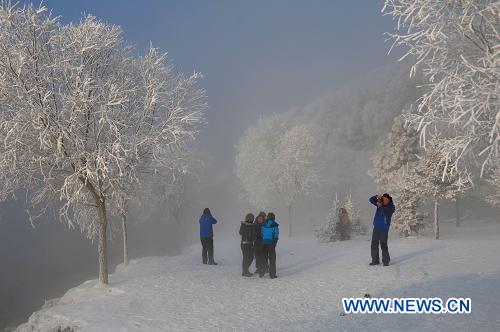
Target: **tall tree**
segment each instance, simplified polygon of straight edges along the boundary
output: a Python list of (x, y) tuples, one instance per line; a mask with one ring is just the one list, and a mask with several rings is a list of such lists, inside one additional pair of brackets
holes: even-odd
[(3, 110), (0, 114), (0, 199), (7, 199), (23, 188), (31, 194), (27, 202), (30, 208), (43, 213), (50, 207), (55, 207), (61, 220), (72, 226), (77, 226), (90, 238), (98, 237), (99, 281), (103, 284), (108, 284), (107, 247), (108, 212), (118, 204), (118, 198), (128, 197), (131, 184), (141, 182), (140, 172), (150, 163), (169, 163), (169, 155), (164, 152), (167, 146), (182, 146), (195, 137), (205, 109), (204, 91), (194, 87), (201, 74), (195, 73), (189, 76), (175, 74), (165, 55), (152, 48), (142, 57), (133, 56), (132, 48), (122, 40), (120, 27), (101, 22), (90, 16), (85, 17), (78, 23), (63, 25), (43, 7), (36, 8), (30, 5), (20, 8), (4, 3), (0, 8), (0, 100)]
[(293, 233), (292, 228), (293, 224), (292, 217), (292, 207), (299, 195), (308, 194), (311, 189), (317, 180), (317, 175), (315, 165), (315, 140), (304, 125), (299, 125), (291, 128), (281, 137), (272, 167), (273, 176), (270, 182), (274, 191), (277, 193), (287, 208), (289, 220), (289, 235), (291, 238)]
[(274, 115), (260, 120), (256, 126), (248, 128), (237, 147), (236, 164), (236, 173), (241, 181), (248, 200), (252, 203), (259, 206), (268, 206), (271, 201), (281, 200), (288, 210), (289, 224), (289, 235), (292, 236), (292, 208), (298, 197), (309, 193), (317, 179), (315, 160), (316, 156), (316, 144), (314, 138), (304, 125), (288, 126), (286, 118), (281, 115)]
[(415, 171), (422, 180), (419, 182), (420, 190), (425, 192), (425, 196), (431, 198), (433, 205), (433, 221), (435, 237), (438, 240), (440, 235), (439, 228), (439, 201), (443, 199), (456, 200), (460, 194), (471, 187), (472, 183), (470, 179), (470, 175), (462, 171), (464, 174), (458, 174), (456, 170), (450, 170), (451, 165), (445, 163), (442, 155), (446, 149), (446, 142), (435, 138), (431, 143), (425, 152), (423, 159), (419, 161), (415, 167)]

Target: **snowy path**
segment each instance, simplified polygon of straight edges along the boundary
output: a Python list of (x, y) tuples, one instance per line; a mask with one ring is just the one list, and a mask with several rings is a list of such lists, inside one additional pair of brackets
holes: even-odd
[[(319, 244), (312, 240), (280, 240), (278, 252), (278, 279), (241, 277), (239, 245), (237, 241), (216, 245), (216, 256), (220, 266), (201, 265), (197, 246), (184, 255), (172, 257), (152, 257), (132, 261), (127, 272), (115, 272), (110, 279), (111, 288), (105, 290), (94, 288), (95, 281), (89, 281), (68, 292), (57, 306), (37, 312), (23, 328), (45, 329), (67, 323), (84, 331), (181, 331), (185, 330), (230, 331), (236, 330), (287, 331), (339, 331), (374, 330), (397, 331), (401, 330), (500, 331), (500, 223), (490, 222), (477, 227), (465, 226), (459, 229), (444, 225), (442, 232), (444, 238), (438, 241), (428, 238), (394, 239), (389, 243), (394, 265), (369, 267), (369, 242), (367, 238), (332, 244)], [(340, 315), (340, 301), (342, 297), (362, 297), (366, 292), (376, 297), (472, 297), (472, 310), (471, 315)]]

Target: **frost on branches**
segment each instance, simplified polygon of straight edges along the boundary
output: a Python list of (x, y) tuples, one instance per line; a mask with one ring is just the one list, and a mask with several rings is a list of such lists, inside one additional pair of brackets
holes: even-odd
[(446, 163), (442, 153), (446, 153), (444, 146), (447, 142), (435, 136), (426, 149), (420, 148), (418, 142), (418, 133), (404, 122), (402, 117), (397, 117), (394, 122), (392, 129), (387, 138), (383, 142), (378, 154), (372, 158), (374, 168), (368, 171), (382, 190), (393, 193), (396, 210), (391, 223), (404, 237), (417, 232), (425, 226), (423, 222), (425, 215), (420, 212), (423, 205), (431, 200), (434, 205), (434, 224), (437, 239), (439, 236), (438, 209), (438, 201), (442, 199), (456, 200), (459, 194), (471, 187), (472, 183), (466, 169), (459, 171), (450, 169), (452, 165)]
[(329, 210), (326, 223), (319, 228), (319, 229), (315, 231), (316, 236), (319, 242), (325, 243), (326, 242), (332, 242), (337, 240), (337, 236), (335, 227), (338, 221), (338, 210), (340, 206), (340, 201), (336, 198), (333, 202), (332, 206)]
[(317, 181), (317, 171), (315, 165), (316, 143), (308, 128), (302, 125), (289, 126), (286, 117), (282, 115), (275, 115), (258, 120), (257, 126), (249, 128), (241, 139), (237, 147), (236, 164), (236, 173), (250, 202), (259, 206), (268, 206), (277, 199), (281, 200), (287, 208), (289, 213), (289, 235), (292, 236), (292, 206), (300, 195), (307, 195)]
[(456, 200), (459, 194), (471, 188), (472, 182), (466, 169), (449, 169), (454, 167), (444, 161), (447, 159), (442, 157), (446, 150), (443, 144), (447, 143), (437, 138), (432, 140), (425, 151), (424, 157), (415, 166), (417, 184), (420, 190), (425, 192), (425, 198), (432, 199), (433, 203), (434, 228), (435, 238), (439, 240), (439, 217), (438, 213), (439, 207), (439, 200), (445, 199), (452, 200)]
[(407, 117), (419, 131), (423, 145), (429, 140), (429, 133), (440, 134), (445, 142), (441, 158), (443, 163), (447, 165), (446, 170), (461, 175), (463, 170), (467, 165), (479, 163), (481, 177), (497, 167), (499, 158), (500, 134), (500, 114), (499, 99), (500, 93), (499, 76), (500, 54), (500, 33), (499, 28), (500, 2), (493, 0), (453, 0), (447, 1), (425, 0), (385, 0), (383, 12), (394, 17), (397, 23), (396, 33), (390, 35), (394, 42), (394, 46), (402, 46), (407, 50), (403, 58), (413, 59), (412, 74), (419, 68), (427, 79), (426, 91), (419, 101), (418, 109)]
[(362, 222), (360, 215), (359, 210), (353, 203), (351, 194), (350, 194), (346, 196), (344, 206), (349, 217), (349, 219), (351, 223), (352, 234), (357, 235), (366, 235), (367, 231), (367, 227)]
[(0, 199), (7, 199), (23, 188), (29, 191), (28, 204), (32, 211), (43, 213), (51, 206), (57, 209), (60, 219), (73, 227), (79, 227), (91, 240), (98, 236), (99, 270), (99, 282), (108, 283), (106, 237), (109, 214), (120, 200), (129, 196), (131, 184), (141, 182), (141, 174), (150, 164), (169, 165), (169, 148), (181, 147), (195, 137), (205, 109), (204, 91), (195, 87), (200, 74), (196, 73), (189, 76), (175, 74), (165, 55), (152, 48), (144, 56), (136, 57), (131, 47), (122, 40), (120, 27), (101, 22), (89, 15), (77, 23), (63, 25), (43, 7), (17, 7), (4, 3), (0, 8), (0, 101), (2, 109), (0, 123)]
[(375, 182), (383, 191), (390, 192), (393, 197), (396, 210), (390, 224), (397, 229), (402, 236), (407, 236), (413, 233), (417, 233), (420, 229), (424, 227), (423, 220), (423, 215), (418, 212), (424, 200), (424, 193), (419, 191), (421, 188), (414, 182), (420, 179), (414, 169), (420, 159), (419, 155), (420, 151), (418, 143), (418, 133), (413, 129), (405, 124), (401, 116), (395, 119), (392, 129), (387, 138), (383, 141), (377, 154), (372, 158), (373, 168), (369, 171), (369, 175), (373, 177)]
[(500, 209), (500, 168), (497, 168), (490, 178), (487, 181), (492, 185), (494, 192), (493, 194), (487, 196), (487, 200), (492, 206), (499, 207)]

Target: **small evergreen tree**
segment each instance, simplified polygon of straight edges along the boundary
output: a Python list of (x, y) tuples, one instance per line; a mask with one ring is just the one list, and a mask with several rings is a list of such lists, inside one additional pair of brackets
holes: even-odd
[(351, 226), (352, 234), (357, 235), (366, 235), (367, 231), (367, 227), (363, 223), (361, 219), (359, 211), (355, 206), (352, 200), (352, 197), (350, 193), (345, 199), (344, 207), (348, 213), (351, 224)]
[(336, 196), (330, 209), (329, 210), (326, 223), (322, 225), (319, 229), (315, 231), (316, 236), (319, 242), (330, 242), (335, 241), (336, 235), (335, 230), (335, 226), (337, 222), (337, 210), (339, 205), (340, 205), (338, 200)]
[[(353, 224), (349, 213), (346, 207), (346, 202), (341, 202), (336, 198), (333, 203), (333, 205), (330, 209), (327, 217), (327, 221), (320, 229), (316, 230), (316, 236), (319, 242), (328, 242), (350, 240), (353, 229)], [(351, 201), (351, 207), (354, 212), (354, 208)], [(366, 233), (366, 227), (365, 230)]]

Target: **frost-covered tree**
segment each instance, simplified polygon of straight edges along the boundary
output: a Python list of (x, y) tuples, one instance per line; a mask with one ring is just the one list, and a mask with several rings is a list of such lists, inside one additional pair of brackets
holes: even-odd
[(87, 16), (77, 23), (63, 25), (43, 7), (37, 8), (32, 6), (18, 7), (3, 3), (0, 8), (0, 102), (2, 109), (0, 116), (0, 199), (5, 200), (24, 188), (30, 193), (27, 204), (31, 209), (43, 214), (49, 207), (54, 207), (62, 221), (77, 227), (90, 238), (98, 237), (99, 282), (108, 284), (107, 239), (108, 214), (117, 205), (119, 200), (129, 196), (130, 185), (141, 181), (141, 171), (150, 163), (169, 163), (169, 155), (164, 153), (165, 147), (185, 144), (195, 137), (205, 109), (204, 92), (194, 86), (200, 76), (197, 72), (189, 76), (175, 74), (165, 55), (152, 48), (143, 57), (135, 57), (130, 46), (122, 40), (120, 28)]
[[(350, 240), (353, 232), (353, 220), (351, 219), (352, 213), (351, 215), (347, 209), (349, 195), (344, 202), (340, 202), (336, 197), (329, 211), (326, 223), (322, 225), (319, 229), (315, 231), (316, 236), (319, 242), (329, 242)], [(349, 208), (353, 208), (352, 204)]]
[(414, 74), (419, 68), (427, 80), (425, 93), (419, 101), (417, 109), (407, 117), (419, 131), (424, 147), (429, 137), (429, 132), (437, 131), (446, 142), (441, 156), (443, 163), (447, 164), (446, 171), (453, 172), (460, 176), (465, 168), (473, 162), (480, 161), (480, 176), (497, 166), (499, 156), (500, 136), (500, 109), (499, 105), (500, 87), (498, 83), (500, 56), (500, 34), (499, 27), (500, 3), (495, 0), (453, 0), (447, 1), (425, 0), (385, 0), (384, 13), (392, 16), (397, 22), (396, 32), (391, 35), (395, 46), (403, 46), (407, 51), (402, 57), (414, 61), (410, 72)]
[(338, 210), (342, 203), (338, 199), (337, 194), (330, 208), (327, 216), (326, 221), (319, 229), (315, 230), (315, 234), (319, 242), (324, 243), (329, 242), (336, 241), (337, 237), (335, 227), (338, 221)]
[(260, 118), (255, 126), (247, 128), (236, 147), (235, 168), (235, 172), (242, 184), (244, 192), (244, 199), (256, 206), (268, 207), (275, 194), (270, 189), (269, 181), (272, 176), (272, 165), (273, 161), (276, 157), (277, 146), (281, 136), (287, 129), (288, 125), (288, 117), (282, 114), (275, 114), (270, 116)]
[(418, 144), (418, 133), (400, 117), (395, 120), (392, 130), (387, 139), (383, 142), (381, 151), (373, 159), (374, 168), (369, 171), (379, 186), (394, 193), (394, 198), (397, 208), (393, 220), (393, 224), (403, 236), (408, 236), (411, 232), (416, 232), (424, 226), (423, 221), (425, 215), (418, 211), (426, 201), (432, 201), (434, 208), (434, 224), (435, 236), (439, 239), (439, 225), (438, 212), (439, 200), (444, 199), (456, 200), (459, 194), (471, 187), (470, 177), (465, 170), (460, 170), (461, 174), (457, 174), (457, 170), (450, 170), (452, 164), (447, 164), (442, 155), (446, 150), (447, 141), (435, 136), (426, 149), (420, 148)]
[(427, 198), (419, 186), (419, 182), (424, 180), (408, 165), (402, 167), (395, 178), (393, 185), (397, 189), (394, 194), (393, 197), (396, 208), (391, 224), (398, 230), (401, 236), (406, 237), (414, 233), (417, 233), (425, 227), (424, 219), (427, 215), (421, 211), (422, 208)]
[(300, 195), (308, 194), (318, 179), (315, 166), (315, 140), (306, 127), (298, 125), (293, 127), (286, 131), (280, 139), (275, 158), (272, 167), (273, 176), (270, 183), (273, 191), (277, 193), (287, 208), (289, 220), (289, 236), (292, 237), (292, 206)]
[(496, 207), (500, 207), (500, 167), (497, 167), (497, 168), (493, 173), (487, 180), (492, 186), (494, 190), (493, 194), (487, 196), (487, 200), (491, 205)]
[(395, 119), (391, 131), (386, 139), (382, 141), (379, 151), (372, 159), (373, 167), (369, 173), (381, 190), (391, 192), (397, 208), (392, 220), (392, 225), (399, 231), (402, 236), (407, 236), (414, 232), (418, 232), (423, 226), (423, 216), (419, 213), (419, 209), (423, 203), (425, 196), (420, 187), (415, 183), (423, 181), (415, 171), (415, 168), (419, 161), (421, 153), (418, 142), (418, 133), (412, 128), (407, 125), (401, 116)]
[(282, 201), (288, 210), (289, 222), (289, 235), (292, 236), (292, 207), (299, 196), (308, 194), (311, 189), (316, 182), (317, 178), (315, 163), (315, 141), (306, 126), (300, 125), (289, 127), (284, 117), (275, 115), (271, 117), (260, 119), (256, 127), (248, 128), (237, 147), (236, 164), (236, 173), (241, 181), (249, 201), (259, 206), (269, 206), (270, 202), (277, 199)]
[(354, 204), (351, 194), (350, 194), (345, 197), (344, 207), (349, 217), (351, 224), (352, 233), (356, 235), (366, 235), (367, 229), (367, 228), (363, 223), (360, 216), (359, 210)]
[(430, 143), (423, 156), (423, 159), (418, 162), (415, 166), (416, 177), (419, 178), (418, 183), (411, 183), (418, 186), (418, 190), (425, 193), (425, 197), (431, 198), (433, 202), (433, 221), (435, 238), (439, 240), (439, 201), (443, 199), (456, 200), (459, 194), (470, 188), (472, 184), (470, 180), (469, 174), (458, 174), (456, 170), (450, 170), (451, 165), (445, 163), (445, 159), (442, 155), (446, 149), (444, 146), (446, 142), (435, 138)]

